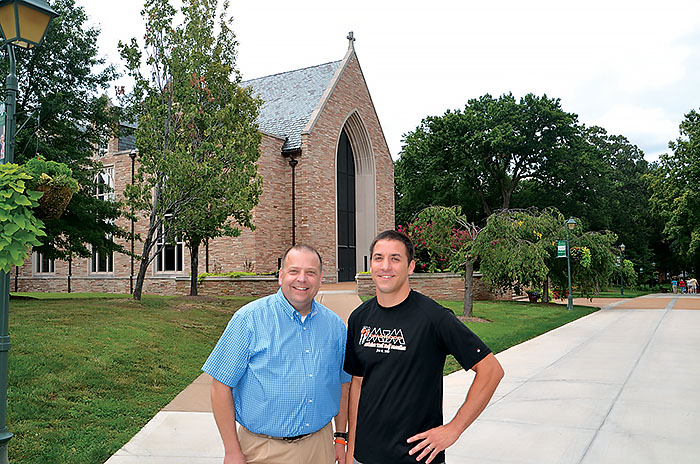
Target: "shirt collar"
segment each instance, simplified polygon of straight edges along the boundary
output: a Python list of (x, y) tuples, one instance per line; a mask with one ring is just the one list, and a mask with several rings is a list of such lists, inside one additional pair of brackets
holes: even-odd
[[(301, 316), (299, 312), (291, 305), (282, 292), (281, 288), (277, 291), (276, 297), (282, 309), (287, 316), (293, 319), (295, 319), (301, 322)], [(313, 318), (318, 312), (318, 303), (314, 300), (312, 302), (310, 311), (307, 316), (307, 320)]]

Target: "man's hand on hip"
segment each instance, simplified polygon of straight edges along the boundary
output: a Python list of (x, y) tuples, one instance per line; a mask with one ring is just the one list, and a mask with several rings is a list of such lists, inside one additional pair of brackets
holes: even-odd
[(443, 451), (455, 443), (462, 433), (450, 424), (446, 424), (415, 435), (407, 439), (408, 443), (419, 442), (409, 451), (409, 455), (413, 455), (420, 453), (416, 458), (417, 461), (421, 461), (427, 457), (426, 463), (431, 463), (441, 451)]

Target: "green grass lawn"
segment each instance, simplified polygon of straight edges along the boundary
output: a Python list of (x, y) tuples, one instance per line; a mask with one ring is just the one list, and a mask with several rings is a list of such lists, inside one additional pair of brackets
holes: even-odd
[[(15, 435), (8, 445), (11, 463), (42, 464), (60, 462), (75, 464), (91, 464), (104, 462), (130, 439), (161, 409), (200, 374), (200, 369), (233, 313), (253, 298), (230, 298), (226, 299), (146, 296), (140, 304), (122, 295), (76, 294), (22, 294), (23, 299), (12, 298), (10, 305), (10, 330), (11, 340), (7, 422), (9, 430)], [(471, 322), (467, 325), (498, 352), (596, 310), (578, 306), (570, 313), (564, 305), (548, 305), (512, 302), (475, 302), (474, 315), (492, 321), (487, 323)], [(462, 302), (440, 302), (461, 315)], [(449, 360), (444, 372), (452, 372), (460, 368), (454, 360)]]
[(162, 408), (201, 373), (200, 369), (234, 311), (252, 298), (237, 298), (199, 303), (186, 298), (146, 297), (140, 304), (124, 297), (85, 295), (80, 299), (42, 295), (40, 300), (12, 299), (10, 305), (10, 331), (12, 346), (10, 351), (7, 424), (14, 437), (8, 445), (10, 462), (27, 464), (66, 463), (102, 463), (120, 448)]

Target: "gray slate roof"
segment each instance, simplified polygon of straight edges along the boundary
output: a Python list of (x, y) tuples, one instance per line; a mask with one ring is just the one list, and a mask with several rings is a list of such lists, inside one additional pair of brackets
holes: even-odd
[(301, 134), (331, 81), (342, 60), (333, 62), (245, 81), (241, 85), (251, 87), (256, 95), (260, 96), (264, 101), (257, 121), (262, 132), (288, 138), (283, 146), (284, 150), (301, 148)]

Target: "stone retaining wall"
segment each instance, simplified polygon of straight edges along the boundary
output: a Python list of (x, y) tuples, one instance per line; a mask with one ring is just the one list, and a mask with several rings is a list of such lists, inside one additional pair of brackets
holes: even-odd
[[(205, 277), (198, 287), (198, 294), (216, 296), (247, 296), (260, 297), (276, 293), (279, 287), (278, 278), (273, 275), (268, 276), (253, 276), (231, 277), (211, 276)], [(128, 294), (130, 287), (128, 278), (112, 277), (71, 277), (70, 282), (71, 292), (78, 292), (121, 293)], [(147, 277), (144, 282), (143, 294), (170, 295), (189, 295), (190, 289), (190, 276), (170, 276), (168, 277)], [(68, 280), (67, 276), (62, 279), (34, 277), (20, 277), (17, 281), (17, 292), (47, 292), (68, 293)], [(10, 290), (15, 291), (15, 277), (11, 275)]]
[[(436, 273), (432, 274), (426, 273), (418, 273), (409, 276), (411, 288), (434, 299), (443, 300), (463, 300), (464, 296), (464, 280), (459, 274), (445, 273)], [(494, 294), (488, 290), (482, 281), (482, 274), (474, 272), (474, 300), (482, 301), (505, 300), (513, 299), (511, 293), (501, 294)], [(357, 274), (356, 278), (358, 295), (363, 296), (375, 296), (375, 286), (369, 274)]]

